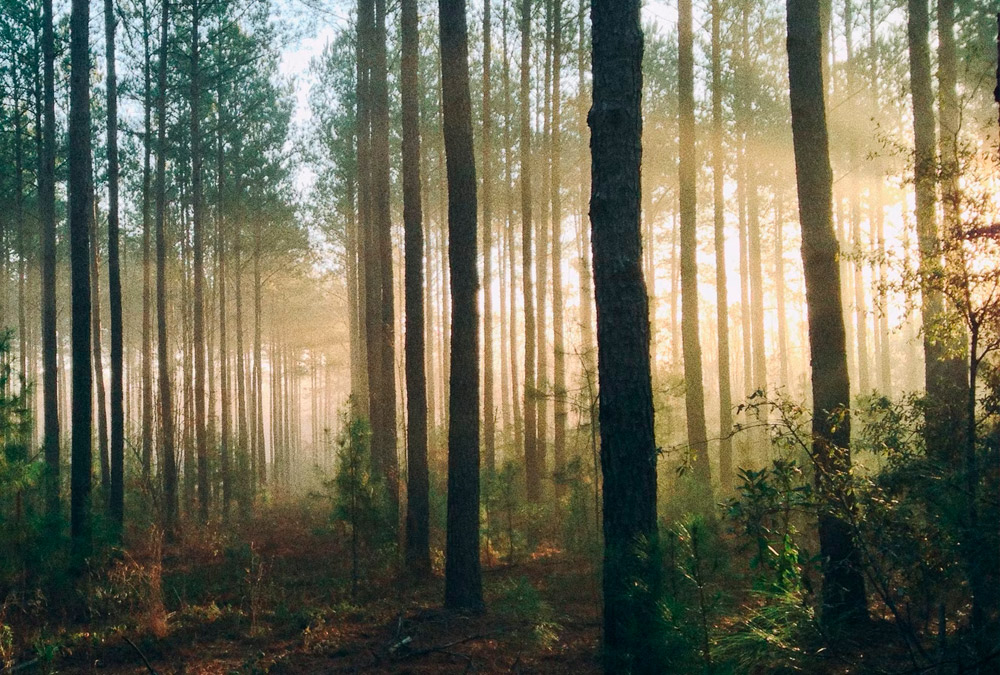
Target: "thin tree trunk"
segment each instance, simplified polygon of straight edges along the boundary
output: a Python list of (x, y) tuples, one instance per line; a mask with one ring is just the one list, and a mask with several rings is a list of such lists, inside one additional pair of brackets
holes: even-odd
[(823, 621), (830, 626), (867, 618), (867, 605), (859, 555), (843, 507), (854, 509), (852, 497), (838, 486), (850, 469), (850, 392), (838, 262), (838, 246), (832, 224), (832, 172), (830, 166), (823, 86), (819, 5), (811, 0), (789, 0), (787, 6), (787, 42), (793, 139), (808, 313), (813, 405), (812, 429), (815, 478), (821, 503), (819, 515), (820, 552), (823, 559)]
[(419, 25), (417, 0), (402, 0), (401, 7), (403, 139), (404, 222), (405, 276), (405, 357), (407, 424), (407, 477), (406, 560), (409, 571), (423, 577), (430, 572), (429, 530), (429, 477), (427, 455), (427, 401), (424, 344), (423, 267), (424, 248), (421, 191), (419, 92)]
[(162, 0), (160, 29), (161, 37), (158, 71), (156, 197), (156, 289), (160, 410), (163, 489), (163, 526), (169, 540), (176, 535), (178, 503), (178, 475), (174, 444), (174, 418), (170, 379), (171, 361), (168, 340), (166, 296), (166, 156), (166, 103), (169, 12), (169, 0)]
[(189, 96), (190, 118), (190, 139), (192, 182), (193, 285), (194, 415), (194, 431), (197, 460), (197, 486), (200, 519), (204, 523), (208, 518), (210, 501), (208, 467), (208, 444), (206, 434), (206, 368), (204, 310), (204, 226), (202, 210), (202, 165), (200, 128), (201, 106), (200, 61), (200, 28), (201, 0), (193, 0), (191, 8), (190, 92)]
[(521, 0), (520, 133), (521, 222), (522, 226), (522, 292), (525, 329), (524, 334), (525, 353), (524, 366), (524, 445), (527, 496), (529, 501), (536, 502), (541, 499), (541, 463), (538, 456), (537, 435), (535, 367), (535, 343), (536, 336), (532, 262), (531, 130), (530, 107), (531, 0)]
[(504, 52), (503, 75), (504, 97), (504, 155), (505, 185), (507, 265), (510, 276), (508, 291), (508, 307), (509, 311), (508, 328), (509, 365), (510, 369), (510, 406), (512, 411), (513, 435), (515, 453), (519, 455), (524, 452), (523, 442), (524, 438), (522, 408), (523, 397), (519, 397), (517, 347), (517, 272), (515, 235), (513, 217), (513, 208), (514, 202), (512, 172), (513, 166), (512, 156), (513, 152), (511, 128), (513, 116), (511, 91), (510, 54), (508, 50), (508, 31), (510, 6), (508, 0), (504, 0), (503, 9), (503, 36)]
[(152, 197), (151, 185), (152, 179), (151, 157), (152, 143), (152, 57), (150, 41), (152, 19), (147, 1), (143, 0), (143, 41), (144, 59), (143, 63), (144, 93), (143, 107), (144, 119), (143, 148), (142, 243), (143, 284), (142, 293), (142, 413), (141, 436), (142, 474), (145, 481), (150, 479), (152, 468), (154, 403), (153, 399), (152, 352), (152, 304), (151, 253), (152, 240), (150, 212)]
[(679, 181), (681, 230), (682, 336), (688, 441), (691, 461), (705, 504), (711, 504), (711, 481), (705, 418), (703, 380), (699, 325), (697, 264), (696, 205), (697, 188), (696, 179), (694, 92), (694, 68), (691, 0), (679, 0), (678, 38), (679, 52), (678, 60), (679, 122)]
[(547, 467), (548, 461), (549, 398), (551, 382), (549, 374), (548, 327), (548, 304), (550, 220), (551, 110), (552, 4), (552, 0), (542, 0), (544, 4), (545, 28), (543, 44), (542, 75), (539, 80), (542, 90), (537, 97), (542, 103), (540, 112), (542, 133), (541, 150), (537, 158), (541, 165), (541, 192), (539, 196), (540, 216), (536, 222), (535, 277), (536, 303), (536, 390), (537, 456), (540, 475), (544, 481), (549, 478)]
[(561, 196), (562, 178), (561, 155), (561, 78), (562, 38), (562, 0), (556, 0), (553, 4), (553, 41), (551, 151), (552, 157), (551, 176), (552, 232), (552, 282), (554, 374), (554, 461), (556, 496), (561, 498), (565, 493), (567, 401), (565, 362), (565, 351), (562, 273), (562, 205)]
[(730, 371), (728, 297), (725, 252), (725, 208), (723, 191), (725, 178), (723, 142), (722, 84), (720, 30), (722, 8), (719, 0), (712, 0), (711, 10), (712, 74), (712, 116), (713, 206), (714, 245), (716, 264), (716, 287), (719, 401), (719, 469), (720, 485), (724, 494), (731, 494), (733, 485), (732, 446), (731, 434), (733, 429)]
[(111, 379), (111, 397), (110, 401), (111, 423), (111, 472), (110, 513), (120, 539), (124, 513), (124, 473), (123, 344), (122, 295), (119, 243), (119, 174), (117, 128), (117, 81), (115, 67), (115, 43), (116, 21), (114, 0), (104, 0), (107, 73), (107, 144), (109, 207), (108, 220), (108, 255)]
[[(44, 455), (46, 467), (45, 490), (46, 515), (53, 528), (60, 511), (60, 433), (58, 393), (56, 267), (55, 161), (54, 58), (54, 36), (52, 0), (43, 0), (43, 81), (44, 98), (42, 158), (38, 181), (38, 187), (41, 217), (41, 292), (44, 424)], [(4, 255), (2, 237), (0, 232), (0, 266)]]
[(778, 347), (780, 366), (780, 384), (787, 389), (791, 387), (788, 351), (786, 298), (785, 293), (784, 246), (783, 229), (784, 225), (783, 202), (780, 192), (775, 197), (775, 218), (774, 257), (775, 270), (774, 274), (775, 284), (775, 295), (777, 306)]
[[(101, 483), (106, 504), (109, 497), (110, 481), (109, 443), (107, 413), (107, 399), (104, 378), (100, 304), (100, 271), (97, 200), (92, 193), (91, 202), (93, 208), (90, 222), (91, 232), (90, 262), (91, 276), (91, 344), (93, 363), (94, 387), (96, 399), (96, 424), (98, 432), (99, 463), (101, 475)], [(94, 182), (92, 174), (89, 185), (93, 194)]]
[(484, 456), (487, 470), (492, 473), (496, 468), (496, 413), (494, 399), (494, 365), (492, 269), (493, 249), (493, 174), (494, 169), (491, 88), (492, 48), (492, 17), (491, 10), (492, 0), (484, 0), (483, 29), (482, 130), (483, 145), (482, 150), (483, 266), (483, 428)]

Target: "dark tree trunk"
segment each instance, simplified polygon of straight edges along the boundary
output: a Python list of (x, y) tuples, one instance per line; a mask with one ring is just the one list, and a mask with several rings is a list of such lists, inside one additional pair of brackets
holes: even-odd
[(150, 216), (152, 169), (151, 171), (152, 129), (152, 59), (150, 42), (151, 18), (148, 3), (143, 1), (143, 39), (144, 59), (143, 63), (144, 93), (143, 107), (144, 117), (143, 149), (142, 244), (143, 283), (142, 292), (142, 400), (141, 437), (142, 471), (144, 480), (149, 481), (152, 467), (153, 429), (152, 328), (151, 305), (151, 237)]
[(522, 244), (522, 289), (525, 326), (524, 331), (525, 356), (524, 365), (524, 442), (527, 498), (535, 503), (541, 499), (541, 459), (538, 455), (537, 434), (535, 367), (535, 316), (532, 262), (531, 124), (530, 113), (530, 68), (531, 0), (521, 0), (520, 128), (520, 165)]
[[(41, 290), (44, 430), (43, 445), (46, 468), (45, 491), (46, 513), (50, 523), (55, 523), (60, 511), (60, 466), (57, 345), (56, 260), (55, 169), (55, 151), (54, 36), (52, 0), (43, 0), (43, 94), (44, 102), (41, 170), (38, 179), (39, 204), (41, 215)], [(0, 258), (3, 252), (3, 243), (0, 239)]]
[(79, 575), (85, 572), (85, 560), (92, 551), (91, 501), (92, 423), (93, 375), (90, 350), (91, 310), (90, 283), (90, 224), (92, 216), (90, 110), (89, 0), (73, 0), (71, 7), (70, 32), (69, 199), (69, 208), (72, 316), (72, 376), (71, 511), (71, 558), (74, 571)]
[(643, 36), (640, 24), (640, 0), (593, 0), (591, 10), (593, 33), (593, 104), (588, 118), (591, 131), (592, 180), (590, 211), (597, 314), (598, 368), (600, 383), (600, 415), (605, 547), (603, 576), (605, 661), (608, 672), (626, 671), (643, 663), (650, 670), (652, 627), (660, 610), (658, 605), (656, 495), (656, 458), (650, 366), (648, 302), (641, 264), (640, 221), (641, 108)]
[(426, 576), (430, 571), (429, 532), (429, 482), (427, 452), (427, 399), (425, 365), (423, 286), (423, 258), (424, 252), (421, 191), (419, 92), (418, 66), (419, 48), (419, 26), (417, 0), (401, 0), (403, 147), (403, 171), (405, 274), (405, 362), (407, 417), (407, 472), (406, 563), (411, 572), (419, 576)]
[(439, 0), (444, 135), (447, 163), (450, 279), (453, 301), (448, 442), (448, 492), (445, 585), (445, 605), (454, 609), (477, 610), (483, 606), (479, 546), (480, 489), (479, 480), (479, 407), (477, 231), (476, 177), (472, 127), (465, 0)]
[(166, 297), (166, 260), (167, 250), (166, 227), (166, 111), (167, 59), (169, 47), (169, 0), (161, 0), (160, 49), (158, 69), (157, 130), (156, 203), (155, 225), (157, 330), (158, 342), (157, 352), (160, 405), (162, 472), (163, 478), (163, 526), (167, 537), (172, 539), (176, 535), (178, 504), (178, 481), (177, 460), (175, 455), (173, 405), (170, 380), (171, 362), (168, 335)]
[(722, 11), (720, 0), (712, 0), (711, 10), (712, 76), (712, 114), (713, 210), (714, 245), (716, 264), (716, 284), (719, 402), (719, 477), (723, 494), (731, 493), (733, 485), (732, 444), (731, 436), (733, 428), (731, 389), (728, 299), (725, 253), (725, 205), (724, 201), (725, 161), (723, 150), (722, 76), (721, 59), (720, 28)]
[(119, 242), (119, 208), (118, 204), (119, 182), (117, 102), (117, 81), (115, 67), (115, 43), (116, 21), (114, 0), (104, 0), (106, 53), (107, 66), (107, 146), (109, 207), (108, 218), (108, 259), (111, 375), (110, 422), (110, 451), (111, 455), (110, 514), (120, 539), (123, 524), (124, 508), (124, 413), (122, 296)]
[(843, 508), (854, 509), (851, 492), (844, 492), (842, 484), (851, 467), (849, 402), (850, 398), (837, 243), (832, 224), (832, 172), (830, 166), (823, 85), (819, 4), (812, 0), (787, 0), (787, 44), (793, 138), (808, 313), (813, 406), (813, 454), (816, 482), (820, 499), (819, 528), (820, 552), (823, 559), (823, 619), (828, 625), (867, 618), (866, 597), (859, 556)]
[(377, 398), (377, 412), (373, 410), (372, 441), (372, 454), (385, 481), (392, 507), (397, 510), (399, 501), (396, 425), (396, 391), (395, 368), (393, 268), (392, 263), (389, 142), (390, 131), (387, 74), (386, 0), (375, 0), (375, 23), (371, 79), (372, 111), (372, 177), (373, 253), (379, 259), (378, 272), (378, 291), (377, 346), (380, 362), (378, 386), (372, 386)]
[(688, 442), (695, 477), (703, 494), (698, 496), (711, 505), (711, 483), (705, 417), (703, 380), (698, 311), (696, 176), (694, 92), (694, 68), (691, 0), (680, 0), (678, 29), (679, 152), (680, 237), (681, 257), (682, 333)]

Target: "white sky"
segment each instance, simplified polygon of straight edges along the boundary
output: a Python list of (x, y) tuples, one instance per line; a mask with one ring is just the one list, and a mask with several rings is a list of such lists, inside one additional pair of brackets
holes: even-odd
[[(275, 9), (280, 18), (294, 22), (301, 34), (287, 45), (283, 52), (279, 68), (280, 77), (293, 79), (296, 99), (296, 106), (292, 122), (300, 129), (308, 125), (311, 116), (308, 104), (309, 91), (312, 84), (308, 69), (311, 60), (321, 54), (323, 49), (335, 36), (339, 28), (346, 23), (356, 4), (355, 0), (276, 0)], [(676, 8), (671, 6), (664, 0), (646, 0), (642, 12), (644, 24), (651, 22), (664, 29), (676, 23)], [(299, 191), (307, 190), (312, 183), (312, 176), (308, 167), (302, 167), (296, 182)], [(481, 4), (481, 0), (471, 0), (470, 4)]]

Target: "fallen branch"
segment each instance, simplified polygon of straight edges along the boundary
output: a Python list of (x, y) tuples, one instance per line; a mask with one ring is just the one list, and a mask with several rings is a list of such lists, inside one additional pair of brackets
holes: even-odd
[(404, 660), (438, 652), (451, 653), (446, 651), (452, 647), (474, 641), (488, 638), (504, 632), (502, 629), (488, 633), (477, 634), (463, 638), (444, 644), (415, 651), (399, 656), (396, 660)]
[(144, 653), (140, 650), (136, 644), (127, 637), (123, 636), (123, 638), (136, 652), (141, 658), (144, 664), (151, 675), (158, 675), (157, 671), (153, 668)]

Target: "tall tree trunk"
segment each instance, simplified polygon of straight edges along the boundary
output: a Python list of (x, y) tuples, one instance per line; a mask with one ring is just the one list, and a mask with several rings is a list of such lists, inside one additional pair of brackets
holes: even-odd
[(527, 494), (529, 501), (536, 502), (541, 499), (541, 462), (538, 456), (537, 435), (535, 365), (535, 308), (533, 287), (532, 254), (531, 136), (530, 101), (531, 15), (531, 0), (521, 0), (520, 125), (520, 162), (522, 249), (522, 293), (525, 328), (524, 333), (525, 354), (524, 365), (524, 447)]
[[(593, 277), (591, 267), (591, 254), (590, 229), (587, 217), (587, 207), (590, 191), (590, 164), (585, 156), (580, 160), (579, 211), (580, 216), (579, 297), (579, 320), (581, 327), (581, 363), (589, 389), (596, 388), (596, 346), (593, 325)], [(580, 151), (585, 155), (587, 149), (585, 142), (588, 138), (587, 113), (587, 97), (585, 71), (587, 44), (585, 25), (586, 6), (587, 0), (580, 0), (578, 9), (577, 108), (579, 133), (582, 141)]]
[(407, 476), (406, 559), (408, 568), (416, 575), (425, 576), (430, 570), (429, 531), (429, 479), (427, 455), (427, 401), (424, 345), (423, 264), (424, 249), (421, 192), (419, 89), (418, 59), (419, 55), (419, 25), (417, 0), (401, 0), (403, 144), (405, 283), (405, 357), (407, 424)]
[(725, 159), (723, 152), (723, 132), (721, 50), (720, 38), (721, 10), (720, 0), (712, 0), (711, 9), (712, 114), (713, 209), (714, 246), (716, 263), (716, 291), (718, 351), (719, 413), (719, 469), (720, 485), (724, 494), (730, 494), (733, 486), (732, 445), (731, 436), (733, 427), (730, 372), (728, 297), (725, 252), (725, 205), (724, 201)]
[(263, 489), (267, 483), (266, 450), (263, 416), (262, 353), (261, 338), (262, 306), (262, 290), (261, 267), (262, 245), (262, 227), (260, 219), (255, 219), (254, 226), (253, 280), (254, 286), (254, 386), (255, 390), (254, 397), (255, 402), (254, 409), (256, 417), (255, 424), (256, 433), (254, 446), (256, 451), (257, 473), (258, 485)]
[[(44, 432), (43, 448), (46, 467), (45, 490), (46, 515), (51, 525), (55, 523), (60, 511), (60, 467), (57, 341), (55, 177), (55, 150), (54, 37), (52, 0), (43, 0), (43, 95), (44, 99), (42, 156), (38, 184), (41, 219), (41, 292)], [(3, 243), (0, 237), (0, 258), (3, 258)]]
[(550, 390), (548, 338), (548, 299), (549, 249), (551, 218), (550, 204), (551, 108), (552, 4), (552, 0), (542, 0), (545, 18), (545, 29), (543, 43), (539, 48), (543, 53), (541, 69), (542, 73), (538, 80), (541, 90), (536, 95), (541, 105), (536, 114), (540, 113), (541, 138), (541, 150), (536, 159), (540, 164), (541, 183), (539, 199), (540, 215), (536, 222), (535, 275), (536, 305), (536, 390), (537, 456), (540, 476), (544, 480), (549, 478), (547, 467), (548, 459), (549, 400)]
[(756, 167), (747, 163), (747, 209), (748, 261), (750, 273), (752, 352), (752, 387), (754, 391), (767, 391), (766, 347), (764, 313), (762, 257), (760, 214), (760, 201)]
[(370, 379), (371, 369), (376, 365), (371, 362), (370, 350), (374, 348), (369, 333), (369, 276), (373, 268), (368, 263), (368, 256), (371, 227), (370, 171), (371, 123), (369, 84), (371, 70), (368, 61), (370, 53), (370, 23), (373, 19), (370, 15), (374, 11), (370, 1), (359, 0), (358, 7), (356, 50), (356, 103), (354, 132), (356, 148), (357, 186), (357, 233), (356, 238), (357, 260), (357, 276), (359, 351), (359, 380), (358, 396), (354, 403), (357, 416), (370, 421), (371, 416), (370, 403), (371, 396)]
[(123, 336), (121, 270), (119, 244), (119, 174), (117, 128), (117, 81), (115, 67), (115, 43), (116, 21), (114, 0), (104, 0), (106, 54), (107, 66), (107, 144), (109, 208), (108, 217), (108, 256), (111, 380), (110, 404), (111, 422), (111, 470), (110, 513), (120, 539), (124, 512), (124, 431)]
[(504, 147), (506, 223), (507, 264), (510, 275), (508, 302), (509, 315), (508, 326), (509, 365), (510, 369), (510, 388), (514, 447), (517, 454), (525, 453), (523, 443), (524, 437), (522, 407), (523, 397), (519, 397), (517, 346), (517, 313), (516, 309), (517, 277), (516, 250), (513, 216), (514, 201), (512, 173), (513, 165), (512, 155), (513, 153), (511, 129), (514, 115), (511, 99), (511, 68), (508, 44), (509, 5), (508, 0), (504, 0), (503, 9), (503, 31), (504, 53), (503, 75), (504, 91)]
[(74, 571), (79, 575), (85, 572), (85, 560), (91, 554), (92, 540), (91, 514), (92, 410), (92, 389), (93, 375), (90, 350), (91, 310), (90, 283), (90, 221), (92, 217), (90, 104), (89, 0), (72, 0), (70, 23), (70, 84), (69, 145), (69, 210), (72, 314), (72, 373), (71, 516), (71, 558)]
[(156, 242), (156, 288), (158, 351), (158, 371), (160, 406), (162, 470), (163, 482), (163, 526), (168, 539), (176, 535), (178, 503), (178, 476), (174, 442), (174, 416), (170, 377), (172, 362), (168, 341), (166, 296), (166, 257), (167, 251), (166, 222), (166, 123), (167, 58), (169, 47), (169, 0), (161, 0), (160, 49), (158, 69), (156, 192), (155, 234)]
[(448, 444), (448, 492), (445, 576), (445, 605), (451, 608), (478, 610), (482, 605), (479, 541), (480, 497), (479, 472), (479, 390), (477, 236), (476, 180), (469, 78), (467, 26), (464, 0), (439, 0), (444, 127), (447, 162), (450, 277), (453, 297)]
[(787, 41), (792, 125), (808, 314), (813, 406), (812, 432), (816, 482), (821, 503), (819, 515), (820, 552), (823, 559), (823, 621), (829, 625), (867, 618), (867, 606), (859, 555), (843, 507), (854, 509), (851, 494), (838, 487), (850, 470), (850, 394), (838, 262), (838, 246), (832, 224), (832, 184), (823, 85), (819, 4), (812, 0), (787, 0)]
[(192, 254), (190, 220), (187, 207), (190, 192), (182, 186), (181, 193), (181, 214), (180, 218), (181, 230), (180, 244), (181, 254), (181, 286), (180, 301), (182, 336), (182, 360), (181, 367), (183, 374), (182, 404), (183, 408), (182, 452), (183, 476), (183, 506), (186, 517), (194, 514), (197, 485), (197, 469), (196, 458), (194, 384), (195, 376), (193, 328), (193, 304), (190, 300), (191, 288), (191, 260)]
[[(512, 345), (511, 319), (514, 309), (511, 302), (514, 298), (513, 267), (509, 257), (513, 249), (511, 225), (512, 215), (512, 198), (510, 180), (511, 160), (510, 111), (510, 85), (508, 39), (509, 5), (507, 0), (502, 0), (501, 21), (501, 65), (503, 96), (503, 120), (502, 133), (504, 156), (503, 176), (504, 180), (503, 200), (504, 206), (504, 217), (501, 229), (498, 254), (500, 285), (501, 405), (504, 435), (509, 438), (514, 430), (513, 418), (517, 395), (512, 386), (513, 357), (517, 349)], [(515, 447), (519, 438), (519, 434), (514, 439)]]
[[(872, 225), (873, 239), (877, 246), (878, 265), (873, 267), (873, 276), (876, 270), (878, 274), (878, 292), (877, 333), (879, 337), (879, 389), (886, 395), (892, 396), (890, 357), (890, 343), (888, 322), (887, 287), (888, 268), (885, 257), (883, 179), (884, 163), (876, 159), (874, 166), (875, 171)], [(869, 83), (871, 111), (879, 110), (879, 60), (880, 52), (877, 37), (876, 0), (868, 0), (869, 51), (871, 62), (869, 70), (871, 79)]]
[(201, 116), (200, 43), (201, 0), (193, 0), (191, 9), (190, 91), (189, 95), (191, 168), (192, 175), (193, 286), (194, 412), (194, 430), (197, 459), (197, 479), (199, 515), (202, 522), (207, 522), (210, 502), (208, 464), (208, 445), (206, 433), (206, 368), (204, 310), (204, 219), (202, 211), (202, 164), (200, 128)]
[[(936, 140), (928, 40), (929, 20), (927, 0), (909, 0), (907, 26), (915, 150), (916, 220), (920, 258), (918, 270), (922, 280), (929, 280), (940, 270), (941, 264), (936, 219)], [(958, 461), (963, 444), (964, 418), (962, 403), (965, 399), (964, 360), (948, 353), (956, 346), (949, 339), (942, 339), (947, 320), (943, 298), (926, 281), (922, 281), (922, 297), (921, 308), (924, 342), (925, 377), (927, 396), (925, 435), (929, 456), (950, 466)]]
[[(227, 300), (226, 293), (227, 273), (227, 246), (223, 216), (225, 204), (225, 153), (223, 137), (225, 102), (220, 79), (220, 84), (217, 91), (217, 169), (216, 230), (217, 276), (219, 325), (219, 357), (221, 396), (220, 471), (222, 475), (222, 498), (223, 506), (222, 515), (224, 520), (228, 519), (233, 490), (231, 471), (231, 394), (229, 364), (229, 346), (227, 328)], [(242, 423), (241, 428), (245, 433), (245, 409), (238, 416), (238, 422)], [(241, 381), (239, 394), (243, 394)], [(240, 453), (244, 450), (245, 446), (241, 446)], [(238, 376), (243, 374), (241, 367)]]
[(398, 510), (399, 495), (396, 426), (396, 392), (395, 369), (393, 268), (392, 261), (389, 149), (389, 112), (387, 74), (386, 0), (375, 0), (375, 23), (372, 86), (372, 173), (373, 181), (374, 251), (379, 260), (379, 303), (378, 344), (381, 366), (379, 371), (381, 378), (377, 391), (379, 408), (377, 424), (373, 425), (372, 451), (385, 478), (393, 510)]
[(492, 128), (491, 74), (492, 62), (492, 0), (484, 0), (483, 29), (482, 130), (483, 146), (482, 150), (483, 268), (483, 432), (484, 456), (488, 472), (494, 472), (496, 467), (496, 413), (494, 399), (494, 366), (492, 270), (493, 246), (493, 173), (494, 166)]
[(150, 212), (152, 197), (151, 187), (152, 177), (151, 161), (152, 141), (152, 58), (150, 41), (151, 33), (151, 12), (147, 1), (143, 0), (143, 61), (144, 95), (143, 103), (144, 125), (143, 140), (142, 247), (143, 280), (142, 295), (142, 407), (141, 440), (142, 474), (145, 481), (150, 479), (152, 467), (153, 435), (153, 419), (152, 332), (151, 241), (152, 237)]
[(551, 196), (552, 220), (552, 284), (554, 375), (553, 391), (554, 395), (554, 443), (553, 450), (556, 492), (557, 498), (565, 494), (566, 430), (568, 416), (565, 365), (565, 352), (562, 274), (562, 212), (561, 189), (562, 178), (561, 155), (561, 69), (562, 47), (562, 0), (556, 0), (553, 4), (553, 49), (551, 123)]
[[(854, 308), (858, 389), (861, 394), (871, 393), (872, 383), (870, 376), (865, 293), (863, 275), (863, 262), (856, 258), (851, 264), (850, 268), (853, 276)], [(849, 204), (852, 248), (855, 253), (861, 253), (864, 249), (861, 239), (861, 206), (860, 201), (861, 187), (859, 177), (860, 171), (857, 140), (852, 136), (849, 141), (848, 156), (850, 179), (850, 199)], [(854, 7), (852, 0), (845, 0), (844, 11), (846, 46), (846, 82), (849, 99), (845, 108), (853, 120), (858, 109), (854, 95), (857, 90), (856, 76), (857, 66), (853, 41)]]
[(102, 486), (105, 502), (109, 499), (110, 479), (109, 446), (107, 412), (107, 400), (104, 377), (100, 305), (100, 272), (97, 199), (93, 193), (94, 187), (93, 173), (89, 183), (91, 190), (92, 216), (90, 220), (91, 236), (90, 258), (91, 280), (91, 344), (93, 363), (94, 386), (96, 401), (99, 459)]
[(640, 221), (641, 106), (643, 37), (640, 22), (640, 0), (592, 0), (591, 9), (593, 40), (593, 104), (589, 117), (592, 163), (591, 216), (598, 331), (598, 366), (600, 382), (600, 415), (605, 547), (603, 576), (605, 665), (608, 672), (628, 671), (643, 664), (651, 670), (653, 632), (647, 629), (659, 614), (656, 502), (656, 449), (649, 354), (649, 315), (641, 262)]
[[(247, 514), (252, 503), (253, 487), (256, 483), (256, 475), (257, 457), (255, 451), (257, 444), (254, 416), (256, 409), (255, 405), (250, 405), (254, 398), (254, 392), (250, 375), (249, 357), (245, 350), (243, 322), (243, 255), (242, 242), (243, 236), (241, 210), (236, 211), (237, 218), (232, 224), (234, 272), (236, 351), (235, 368), (236, 366), (237, 454), (240, 473), (238, 480), (240, 492), (238, 498), (241, 502), (241, 510)], [(234, 194), (238, 200), (242, 194), (241, 175), (238, 171), (235, 176), (235, 185)], [(236, 153), (238, 158), (239, 144), (237, 140)], [(243, 475), (243, 471), (250, 471), (250, 475)], [(252, 386), (247, 386), (250, 378)]]
[(784, 236), (783, 232), (784, 222), (783, 205), (781, 193), (776, 193), (775, 198), (774, 272), (775, 288), (775, 296), (777, 307), (778, 348), (780, 365), (780, 385), (790, 390), (790, 375), (787, 332), (787, 317), (785, 287), (784, 254)]
[(697, 241), (696, 176), (694, 92), (694, 68), (691, 0), (679, 0), (678, 36), (679, 148), (679, 177), (681, 248), (682, 339), (688, 440), (694, 474), (706, 504), (711, 504), (711, 482), (705, 418), (703, 380), (699, 325), (697, 264)]

